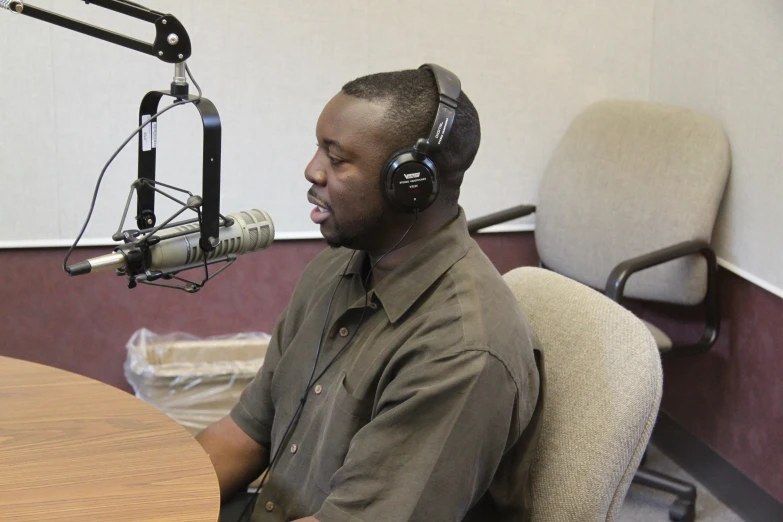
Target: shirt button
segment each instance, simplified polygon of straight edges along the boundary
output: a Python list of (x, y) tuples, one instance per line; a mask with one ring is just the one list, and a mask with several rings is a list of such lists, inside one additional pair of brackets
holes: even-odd
[(265, 507), (266, 511), (270, 512), (273, 511), (274, 507), (274, 503), (272, 501), (268, 501), (265, 505)]
[(296, 453), (297, 449), (297, 445), (295, 444), (293, 444), (290, 449), (290, 451), (292, 454)]
[(376, 310), (377, 308), (377, 304), (373, 302), (369, 304), (369, 308), (373, 310)]
[(321, 394), (322, 390), (322, 386), (319, 384), (315, 386), (314, 391), (315, 394)]
[(343, 327), (339, 329), (339, 335), (342, 337), (347, 337), (349, 333), (349, 331), (347, 328)]

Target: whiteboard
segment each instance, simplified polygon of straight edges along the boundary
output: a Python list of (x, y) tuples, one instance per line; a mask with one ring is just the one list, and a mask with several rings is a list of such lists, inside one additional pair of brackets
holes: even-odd
[[(467, 0), (447, 2), (338, 0), (326, 1), (282, 0), (271, 1), (191, 2), (180, 0), (142, 0), (151, 9), (174, 14), (186, 26), (194, 47), (189, 65), (207, 97), (218, 107), (223, 127), (221, 211), (225, 213), (257, 207), (267, 210), (275, 221), (278, 239), (321, 236), (310, 220), (303, 171), (315, 149), (315, 124), (323, 106), (349, 80), (370, 73), (416, 67), (425, 62), (436, 62), (454, 71), (479, 111), (483, 132), (481, 149), (464, 182), (461, 203), (471, 218), (522, 203), (535, 203), (539, 179), (553, 149), (571, 119), (588, 104), (606, 97), (647, 99), (649, 92), (654, 2), (542, 0), (476, 2)], [(0, 246), (52, 246), (70, 244), (83, 223), (98, 174), (109, 156), (137, 125), (138, 106), (145, 92), (168, 88), (174, 67), (148, 56), (10, 12), (0, 11), (0, 168), (4, 189), (0, 194)], [(159, 119), (157, 179), (201, 193), (201, 122), (194, 106), (173, 109)], [(84, 244), (110, 244), (132, 181), (136, 178), (137, 143), (134, 139), (107, 171)], [(32, 0), (34, 5), (150, 42), (154, 35), (153, 25), (76, 1)], [(156, 198), (158, 217), (172, 212), (175, 206)]]

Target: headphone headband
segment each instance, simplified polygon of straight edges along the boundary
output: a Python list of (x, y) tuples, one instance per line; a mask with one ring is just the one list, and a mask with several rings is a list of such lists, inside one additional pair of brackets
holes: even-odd
[(419, 138), (412, 148), (395, 152), (387, 161), (382, 170), (381, 180), (383, 193), (390, 204), (398, 210), (404, 212), (418, 212), (426, 209), (436, 200), (439, 190), (439, 184), (437, 168), (431, 154), (439, 150), (445, 143), (453, 125), (461, 89), (461, 83), (457, 76), (446, 69), (435, 64), (424, 64), (418, 69), (428, 69), (433, 75), (438, 89), (439, 103), (432, 129), (428, 138)]
[(427, 69), (431, 71), (434, 77), (439, 93), (439, 105), (432, 129), (427, 140), (427, 153), (433, 153), (440, 149), (444, 144), (452, 127), (458, 104), (457, 100), (461, 92), (461, 83), (458, 77), (450, 71), (436, 64), (424, 64), (418, 69)]

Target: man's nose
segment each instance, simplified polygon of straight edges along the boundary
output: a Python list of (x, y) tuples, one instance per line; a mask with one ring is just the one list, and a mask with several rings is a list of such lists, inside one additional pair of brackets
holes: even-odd
[(326, 172), (319, 163), (318, 158), (318, 152), (317, 152), (305, 168), (305, 177), (309, 182), (323, 186), (326, 184)]

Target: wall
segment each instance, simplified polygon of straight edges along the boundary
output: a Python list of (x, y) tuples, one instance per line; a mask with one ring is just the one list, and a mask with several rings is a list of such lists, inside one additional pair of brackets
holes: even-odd
[[(723, 123), (732, 146), (732, 171), (715, 230), (714, 243), (723, 264), (756, 284), (723, 270), (720, 277), (723, 329), (715, 347), (708, 355), (668, 362), (665, 366), (665, 390), (663, 407), (678, 421), (778, 499), (783, 501), (783, 393), (783, 277), (783, 206), (779, 205), (783, 194), (783, 152), (778, 141), (783, 131), (783, 105), (778, 90), (783, 81), (783, 3), (776, 0), (751, 0), (736, 2), (705, 0), (655, 0), (650, 99), (690, 107), (714, 115)], [(645, 311), (647, 316), (682, 338), (695, 339), (700, 325), (698, 315), (684, 327), (674, 311), (658, 308)]]
[(779, 143), (783, 130), (783, 102), (779, 93), (783, 80), (783, 5), (779, 0), (744, 0), (740, 2), (705, 0), (656, 0), (654, 15), (653, 54), (651, 69), (650, 99), (689, 107), (715, 116), (724, 126), (732, 147), (732, 173), (715, 230), (714, 243), (724, 265), (783, 297), (783, 206), (779, 203), (783, 195), (783, 150)]
[[(236, 263), (197, 293), (190, 295), (178, 290), (159, 289), (142, 285), (132, 290), (126, 289), (125, 280), (110, 273), (99, 273), (70, 278), (61, 270), (64, 249), (33, 249), (0, 251), (0, 342), (0, 354), (43, 363), (79, 373), (128, 390), (122, 371), (126, 343), (134, 331), (144, 327), (158, 333), (180, 331), (205, 336), (251, 331), (271, 332), (277, 318), (285, 306), (301, 273), (312, 258), (326, 246), (322, 241), (289, 241), (276, 243), (266, 251), (238, 258)], [(531, 237), (501, 234), (481, 236), (481, 245), (502, 270), (538, 262), (533, 248), (521, 246), (532, 244)], [(73, 259), (80, 259), (105, 253), (105, 248), (79, 249)]]
[[(783, 80), (783, 4), (777, 0), (721, 2), (714, 0), (598, 0), (590, 2), (543, 0), (477, 2), (454, 0), (444, 9), (441, 4), (404, 0), (370, 5), (360, 0), (322, 1), (233, 1), (227, 9), (215, 9), (211, 3), (176, 0), (148, 0), (149, 7), (178, 15), (193, 39), (194, 54), (189, 62), (206, 93), (221, 112), (224, 129), (222, 209), (228, 212), (263, 207), (275, 218), (280, 238), (319, 237), (309, 219), (302, 171), (312, 152), (315, 120), (324, 103), (349, 79), (367, 73), (414, 66), (425, 61), (437, 61), (457, 71), (481, 114), (485, 140), (468, 178), (463, 203), (470, 218), (523, 202), (535, 203), (539, 179), (553, 148), (571, 119), (588, 104), (606, 97), (647, 99), (691, 107), (715, 116), (724, 124), (732, 145), (733, 171), (715, 231), (715, 245), (723, 266), (783, 297), (783, 207), (777, 203), (783, 191), (783, 151), (776, 143), (783, 130), (783, 107), (776, 90)], [(172, 67), (146, 56), (5, 11), (0, 17), (0, 68), (0, 110), (0, 124), (12, 137), (0, 141), (0, 176), (25, 183), (7, 183), (0, 195), (0, 247), (63, 246), (76, 235), (83, 222), (95, 179), (107, 158), (135, 124), (141, 93), (168, 86)], [(200, 192), (200, 134), (196, 110), (181, 108), (163, 116), (159, 127), (159, 179)], [(107, 173), (86, 238), (103, 243), (116, 227), (131, 180), (137, 175), (134, 143)], [(40, 0), (36, 4), (149, 42), (152, 26), (84, 3)], [(168, 212), (174, 209), (159, 199), (158, 208)]]
[[(662, 407), (674, 419), (776, 498), (783, 503), (783, 382), (780, 377), (783, 373), (783, 299), (726, 270), (721, 270), (719, 280), (722, 322), (720, 335), (711, 351), (703, 355), (667, 361), (664, 365), (664, 395)], [(689, 312), (658, 306), (646, 306), (641, 316), (662, 327), (678, 341), (698, 340), (703, 326), (701, 310)]]
[[(653, 0), (575, 3), (570, 0), (482, 1), (456, 0), (448, 3), (397, 0), (393, 2), (280, 0), (274, 1), (233, 0), (217, 9), (212, 1), (150, 0), (143, 3), (156, 10), (177, 15), (193, 41), (193, 56), (187, 61), (205, 94), (219, 109), (223, 128), (221, 210), (231, 212), (258, 207), (268, 210), (276, 222), (277, 238), (321, 237), (310, 219), (303, 170), (315, 150), (315, 125), (322, 107), (349, 80), (369, 73), (410, 68), (432, 61), (454, 70), (480, 112), (484, 139), (461, 202), (471, 217), (535, 199), (540, 173), (569, 120), (585, 105), (605, 97), (647, 98), (649, 87)], [(63, 246), (75, 237), (85, 219), (96, 178), (110, 155), (137, 125), (139, 104), (146, 91), (168, 88), (174, 68), (168, 63), (33, 19), (0, 10), (0, 58), (0, 92), (14, 94), (0, 98), (0, 128), (9, 129), (9, 139), (0, 140), (0, 176), (26, 182), (7, 184), (0, 195), (0, 246)], [(194, 107), (179, 107), (161, 116), (158, 123), (157, 179), (201, 194), (201, 125)], [(137, 140), (133, 140), (107, 171), (85, 239), (105, 244), (118, 225), (131, 182), (137, 177)], [(154, 34), (152, 26), (82, 2), (32, 0), (35, 5), (150, 42)], [(160, 216), (170, 215), (177, 207), (159, 196), (155, 204)]]
[[(61, 270), (63, 249), (43, 249), (0, 251), (0, 319), (0, 354), (57, 366), (129, 390), (122, 371), (126, 342), (134, 331), (143, 327), (162, 333), (179, 330), (203, 336), (249, 331), (271, 331), (278, 314), (282, 311), (304, 266), (325, 246), (319, 241), (288, 241), (274, 244), (268, 251), (240, 258), (234, 266), (194, 296), (177, 291), (141, 287), (127, 291), (123, 280), (110, 274), (96, 274), (70, 279)], [(666, 362), (663, 408), (675, 419), (783, 503), (783, 380), (783, 300), (727, 271), (721, 269), (722, 331), (715, 347), (708, 354)], [(532, 233), (478, 235), (478, 242), (502, 274), (517, 266), (538, 264)], [(640, 307), (643, 316), (659, 324), (677, 340), (697, 339), (700, 332), (700, 310), (689, 312), (659, 307)], [(77, 251), (77, 257), (101, 254), (106, 249), (88, 249)]]

